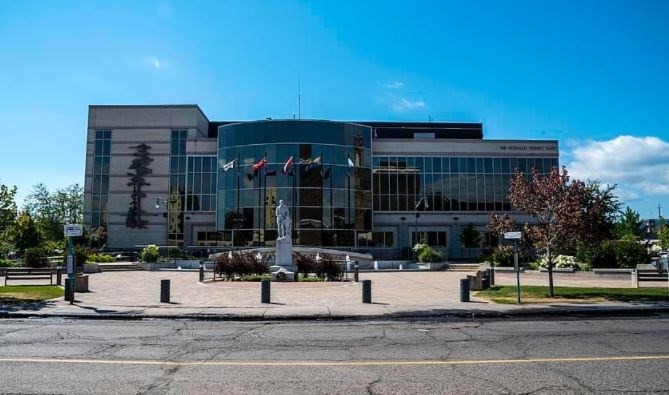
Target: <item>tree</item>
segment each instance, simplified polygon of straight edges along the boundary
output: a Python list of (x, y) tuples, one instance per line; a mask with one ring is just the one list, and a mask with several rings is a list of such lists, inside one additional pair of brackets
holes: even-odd
[(641, 237), (641, 229), (642, 221), (638, 212), (633, 210), (629, 207), (627, 207), (625, 212), (623, 212), (615, 226), (615, 235), (617, 239), (639, 240)]
[(665, 250), (669, 250), (669, 225), (665, 220), (665, 219), (661, 217), (659, 225), (657, 229), (657, 234), (660, 241), (660, 246)]
[(584, 227), (580, 235), (583, 236), (582, 242), (589, 247), (592, 247), (600, 244), (606, 240), (610, 240), (614, 234), (615, 223), (620, 209), (620, 202), (614, 192), (616, 185), (610, 186), (611, 185), (602, 186), (599, 181), (589, 181), (585, 188), (582, 210), (583, 219), (582, 223)]
[(509, 200), (514, 208), (533, 217), (536, 222), (532, 224), (525, 224), (524, 231), (537, 250), (542, 251), (548, 263), (548, 275), (549, 279), (548, 296), (554, 297), (553, 282), (553, 276), (554, 258), (557, 254), (559, 248), (579, 239), (583, 231), (583, 204), (586, 194), (586, 187), (583, 182), (576, 180), (570, 180), (566, 167), (559, 168), (554, 167), (549, 175), (545, 176), (534, 170), (531, 179), (526, 178), (522, 172), (517, 171), (511, 182), (509, 193)]
[(26, 249), (39, 246), (42, 242), (42, 238), (37, 226), (37, 225), (32, 216), (28, 211), (23, 211), (18, 215), (14, 229), (14, 242), (18, 250), (23, 253)]
[(149, 165), (153, 160), (150, 156), (149, 151), (151, 147), (145, 144), (141, 144), (133, 147), (137, 151), (133, 154), (134, 158), (129, 167), (130, 170), (134, 170), (134, 173), (130, 172), (127, 173), (131, 180), (126, 184), (134, 189), (131, 194), (131, 203), (127, 213), (126, 224), (127, 228), (146, 228), (148, 221), (142, 219), (142, 214), (146, 214), (142, 209), (142, 199), (146, 197), (146, 193), (142, 191), (142, 187), (151, 185), (146, 181), (145, 176), (152, 174), (152, 170)]
[(76, 224), (83, 222), (83, 190), (81, 186), (76, 183), (64, 188), (60, 188), (51, 193), (44, 183), (39, 183), (33, 187), (33, 190), (26, 200), (25, 209), (30, 213), (37, 223), (38, 228), (44, 239), (48, 241), (59, 242), (64, 241), (63, 226), (70, 223)]
[(14, 200), (17, 191), (16, 187), (9, 187), (1, 183), (0, 184), (0, 257), (11, 250), (11, 245), (10, 241), (11, 239), (10, 232), (15, 223), (17, 214), (17, 208)]
[(467, 249), (479, 247), (481, 244), (481, 239), (482, 237), (481, 232), (478, 231), (471, 222), (462, 230), (462, 232), (460, 235), (460, 241)]

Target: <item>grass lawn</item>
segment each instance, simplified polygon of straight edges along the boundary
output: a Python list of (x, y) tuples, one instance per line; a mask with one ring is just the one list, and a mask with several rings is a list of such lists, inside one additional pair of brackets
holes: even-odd
[[(665, 288), (590, 288), (568, 287), (554, 287), (555, 298), (547, 297), (547, 286), (521, 286), (521, 302), (526, 303), (553, 303), (558, 302), (587, 303), (608, 301), (639, 302), (669, 302), (669, 291)], [(516, 286), (494, 286), (487, 290), (477, 292), (474, 296), (484, 299), (490, 300), (496, 303), (507, 304), (516, 304)]]
[(39, 302), (64, 296), (64, 289), (58, 286), (46, 286), (16, 285), (18, 286), (0, 286), (0, 304), (12, 304), (30, 302)]

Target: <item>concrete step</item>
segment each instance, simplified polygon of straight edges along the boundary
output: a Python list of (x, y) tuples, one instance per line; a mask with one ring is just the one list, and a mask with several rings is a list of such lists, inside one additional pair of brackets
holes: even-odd
[(99, 264), (100, 272), (121, 271), (141, 271), (144, 269), (138, 264), (116, 264), (111, 263), (107, 264)]
[(443, 269), (446, 271), (459, 272), (470, 272), (479, 270), (480, 267), (479, 264), (456, 264), (450, 263), (447, 268)]

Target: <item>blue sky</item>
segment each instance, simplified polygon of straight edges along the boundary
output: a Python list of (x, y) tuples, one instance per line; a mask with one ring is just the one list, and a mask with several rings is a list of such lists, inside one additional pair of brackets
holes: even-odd
[(447, 2), (337, 1), (301, 2), (287, 1), (196, 1), (88, 2), (0, 1), (0, 137), (0, 181), (18, 186), (20, 200), (40, 181), (53, 188), (83, 181), (87, 105), (97, 104), (198, 103), (211, 120), (288, 118), (297, 112), (297, 82), (301, 81), (303, 118), (391, 120), (483, 121), (486, 139), (559, 139), (563, 162), (580, 178), (594, 178), (619, 185), (619, 194), (644, 217), (656, 217), (658, 202), (669, 215), (669, 22), (669, 1), (479, 1)]

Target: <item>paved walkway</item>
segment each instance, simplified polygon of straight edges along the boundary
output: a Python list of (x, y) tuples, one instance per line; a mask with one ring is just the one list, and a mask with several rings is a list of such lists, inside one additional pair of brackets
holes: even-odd
[[(165, 271), (161, 272), (112, 272), (93, 274), (89, 277), (90, 293), (76, 293), (76, 303), (72, 305), (60, 299), (21, 309), (4, 309), (5, 312), (46, 315), (133, 315), (163, 317), (209, 316), (266, 319), (282, 317), (302, 318), (339, 317), (424, 316), (450, 314), (516, 314), (528, 312), (550, 312), (565, 309), (572, 311), (588, 311), (605, 308), (669, 308), (669, 304), (644, 304), (612, 303), (584, 304), (558, 303), (543, 305), (502, 305), (490, 303), (473, 297), (470, 303), (460, 303), (459, 282), (467, 273), (459, 272), (379, 272), (360, 273), (360, 280), (372, 280), (372, 304), (361, 304), (361, 284), (351, 282), (285, 283), (271, 282), (271, 304), (260, 303), (260, 282), (230, 282), (222, 281), (198, 283), (198, 272)], [(566, 274), (555, 274), (555, 286), (632, 287), (630, 280), (600, 279), (593, 285), (593, 278)], [(547, 285), (547, 274), (522, 274), (521, 283), (527, 285)], [(160, 303), (160, 279), (171, 279), (171, 304)], [(515, 275), (511, 273), (496, 273), (497, 285), (515, 284)], [(666, 286), (666, 283), (644, 283), (643, 286)]]

